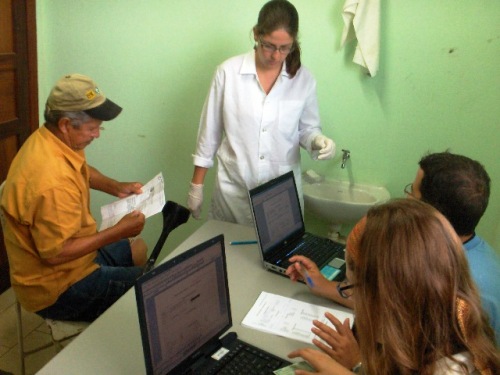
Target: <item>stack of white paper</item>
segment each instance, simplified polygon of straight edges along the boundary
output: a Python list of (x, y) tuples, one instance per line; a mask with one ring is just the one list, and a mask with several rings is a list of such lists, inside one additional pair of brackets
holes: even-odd
[(261, 292), (260, 296), (242, 321), (242, 325), (250, 328), (304, 342), (311, 343), (313, 338), (318, 338), (310, 331), (313, 326), (312, 320), (317, 320), (335, 329), (328, 319), (325, 316), (325, 312), (329, 312), (342, 322), (349, 317), (351, 328), (354, 320), (353, 313), (347, 311), (353, 311), (346, 308), (344, 310), (324, 307), (265, 292)]

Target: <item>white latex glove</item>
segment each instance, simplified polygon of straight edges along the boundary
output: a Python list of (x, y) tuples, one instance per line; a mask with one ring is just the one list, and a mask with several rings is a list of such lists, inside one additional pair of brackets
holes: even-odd
[(198, 220), (200, 219), (201, 209), (203, 201), (203, 184), (198, 184), (190, 183), (190, 189), (188, 195), (187, 206), (191, 213), (192, 217)]
[(322, 160), (332, 159), (335, 155), (336, 147), (335, 143), (330, 139), (323, 135), (319, 135), (314, 138), (312, 145), (312, 150), (319, 150), (318, 152), (317, 159)]

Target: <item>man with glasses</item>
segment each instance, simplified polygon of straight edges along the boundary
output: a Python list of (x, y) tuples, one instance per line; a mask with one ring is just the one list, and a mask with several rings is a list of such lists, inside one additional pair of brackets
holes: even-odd
[(483, 306), (489, 316), (490, 322), (495, 332), (497, 344), (500, 340), (500, 256), (487, 242), (475, 233), (475, 229), (487, 208), (490, 194), (490, 178), (483, 166), (478, 162), (465, 156), (445, 152), (429, 154), (421, 158), (415, 180), (405, 187), (405, 192), (409, 197), (423, 200), (438, 209), (450, 222), (461, 239), (468, 259), (472, 277), (478, 286)]
[(4, 234), (10, 269), (11, 284), (18, 300), (25, 309), (51, 319), (92, 321), (103, 312), (132, 286), (146, 261), (147, 246), (142, 239), (128, 240), (139, 235), (144, 227), (145, 217), (140, 211), (133, 211), (113, 226), (98, 233), (96, 223), (90, 211), (90, 187), (118, 197), (141, 193), (142, 184), (137, 182), (119, 182), (106, 176), (87, 164), (84, 150), (92, 141), (100, 136), (102, 122), (111, 120), (118, 116), (122, 109), (106, 97), (90, 77), (79, 74), (71, 74), (61, 78), (52, 89), (47, 101), (44, 114), (45, 123), (26, 140), (11, 164), (0, 203), (6, 220)]
[[(461, 239), (468, 259), (472, 277), (478, 286), (483, 307), (489, 316), (490, 323), (495, 332), (497, 344), (500, 338), (500, 256), (484, 240), (475, 233), (475, 229), (487, 207), (490, 193), (490, 179), (482, 164), (464, 156), (444, 152), (426, 155), (419, 162), (419, 167), (414, 182), (405, 186), (404, 191), (408, 198), (423, 200), (438, 209), (450, 222)], [(286, 272), (292, 280), (305, 280), (305, 271), (313, 283), (309, 285), (313, 293), (349, 307), (353, 308), (352, 297), (356, 287), (347, 280), (341, 283), (331, 282), (323, 277), (315, 263), (302, 256), (296, 256), (289, 259), (293, 263)], [(332, 345), (326, 352), (348, 367), (359, 360), (359, 349), (347, 323), (338, 321), (335, 317), (330, 317), (336, 328), (336, 332), (322, 323), (313, 329), (321, 330), (333, 338), (328, 342)], [(352, 231), (349, 235), (347, 245), (347, 255), (362, 234)]]

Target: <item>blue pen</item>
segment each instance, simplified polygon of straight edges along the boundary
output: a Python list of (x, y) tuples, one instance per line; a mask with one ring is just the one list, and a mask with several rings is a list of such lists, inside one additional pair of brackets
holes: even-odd
[(230, 245), (242, 245), (253, 244), (257, 244), (257, 241), (255, 240), (247, 240), (245, 241), (232, 241), (231, 240)]
[(314, 283), (307, 270), (302, 263), (299, 262), (301, 266), (305, 273), (306, 279), (307, 284), (312, 288), (314, 287)]

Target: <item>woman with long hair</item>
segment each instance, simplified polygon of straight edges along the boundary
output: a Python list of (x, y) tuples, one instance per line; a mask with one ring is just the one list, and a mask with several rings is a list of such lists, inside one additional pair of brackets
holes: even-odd
[[(410, 199), (400, 199), (372, 208), (352, 231), (347, 254), (347, 277), (354, 291), (353, 295), (357, 335), (361, 356), (362, 372), (369, 375), (384, 374), (497, 374), (500, 367), (499, 353), (494, 344), (494, 333), (482, 308), (477, 289), (471, 278), (468, 264), (461, 242), (449, 222), (433, 207), (421, 201)], [(322, 352), (308, 348), (290, 353), (290, 357), (300, 356), (307, 360), (322, 374), (344, 374), (353, 373)], [(310, 372), (298, 370), (295, 374), (310, 374)]]

